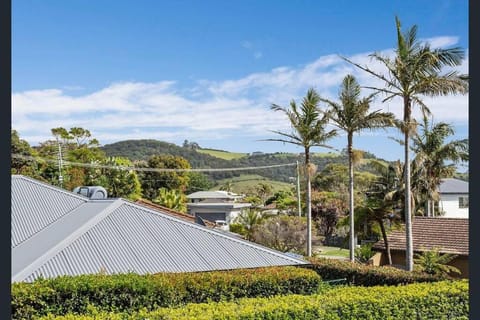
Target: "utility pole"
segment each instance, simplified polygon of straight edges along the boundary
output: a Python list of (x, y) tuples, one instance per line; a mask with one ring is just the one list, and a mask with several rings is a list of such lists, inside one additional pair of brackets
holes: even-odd
[(298, 215), (301, 216), (301, 210), (300, 193), (300, 174), (299, 163), (297, 159), (296, 163), (297, 169), (297, 195), (298, 211)]
[(57, 138), (58, 150), (58, 159), (59, 177), (59, 185), (62, 189), (63, 187), (63, 179), (62, 172), (63, 162), (63, 158), (62, 154), (61, 145), (58, 139)]

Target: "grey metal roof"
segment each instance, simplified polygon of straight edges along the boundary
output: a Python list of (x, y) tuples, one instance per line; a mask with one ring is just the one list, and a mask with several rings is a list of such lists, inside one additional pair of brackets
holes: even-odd
[(192, 199), (236, 199), (241, 198), (244, 196), (233, 193), (224, 191), (198, 191), (188, 195), (187, 194), (187, 198)]
[(457, 179), (451, 178), (445, 178), (447, 179), (442, 179), (439, 188), (439, 192), (442, 193), (448, 193), (453, 194), (451, 193), (460, 194), (468, 194), (469, 192), (469, 183), (465, 181)]
[[(93, 200), (81, 198), (83, 204), (73, 209), (37, 232), (12, 249), (12, 282), (21, 281), (32, 281), (40, 276), (49, 277), (103, 272), (112, 273), (123, 273), (132, 271), (140, 274), (162, 272), (185, 272), (271, 266), (276, 265), (291, 265), (306, 264), (306, 261), (296, 259), (277, 251), (192, 223), (162, 213), (130, 202), (123, 199)], [(12, 203), (16, 201), (25, 201), (30, 197), (25, 188), (12, 188)], [(51, 206), (64, 205), (58, 197), (53, 197)], [(32, 202), (30, 215), (36, 215), (39, 211)], [(26, 210), (18, 211), (12, 207), (12, 217)], [(49, 184), (37, 183), (45, 188), (50, 188)]]
[(11, 225), (11, 246), (13, 248), (56, 221), (69, 212), (87, 202), (89, 200), (84, 197), (21, 175), (12, 175), (11, 184), (11, 206), (12, 210)]

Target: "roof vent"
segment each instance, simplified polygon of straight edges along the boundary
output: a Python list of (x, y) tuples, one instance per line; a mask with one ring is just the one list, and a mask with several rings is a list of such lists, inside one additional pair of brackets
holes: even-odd
[(101, 186), (80, 186), (73, 189), (73, 192), (82, 195), (91, 199), (107, 199), (107, 193), (106, 189)]

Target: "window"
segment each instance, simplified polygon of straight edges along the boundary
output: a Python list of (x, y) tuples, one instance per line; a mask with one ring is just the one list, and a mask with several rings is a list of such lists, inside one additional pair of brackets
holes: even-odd
[(469, 206), (469, 201), (468, 196), (462, 196), (464, 197), (459, 197), (459, 208), (468, 208)]

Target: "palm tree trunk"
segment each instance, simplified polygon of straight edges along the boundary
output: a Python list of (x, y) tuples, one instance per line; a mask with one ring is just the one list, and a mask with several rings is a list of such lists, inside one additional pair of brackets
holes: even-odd
[(390, 250), (389, 243), (386, 232), (385, 227), (383, 221), (383, 219), (378, 219), (377, 222), (379, 223), (381, 230), (382, 236), (384, 241), (387, 257), (389, 266), (390, 265), (392, 265), (392, 261), (391, 254)]
[(355, 243), (354, 220), (354, 201), (353, 194), (354, 196), (353, 165), (353, 155), (352, 144), (353, 136), (350, 131), (348, 134), (348, 144), (349, 166), (349, 211), (350, 213), (349, 217), (350, 227), (350, 250), (349, 254), (351, 262), (355, 262)]
[(312, 232), (311, 203), (311, 181), (309, 169), (309, 162), (310, 164), (309, 155), (309, 148), (305, 148), (305, 156), (306, 176), (307, 192), (306, 196), (307, 216), (307, 256), (310, 257), (312, 256)]
[(411, 196), (410, 171), (409, 148), (409, 136), (411, 116), (411, 105), (409, 97), (404, 97), (404, 119), (405, 129), (404, 136), (405, 166), (405, 177), (404, 175), (405, 183), (405, 216), (406, 238), (406, 271), (413, 271), (413, 243), (412, 232), (411, 209)]

